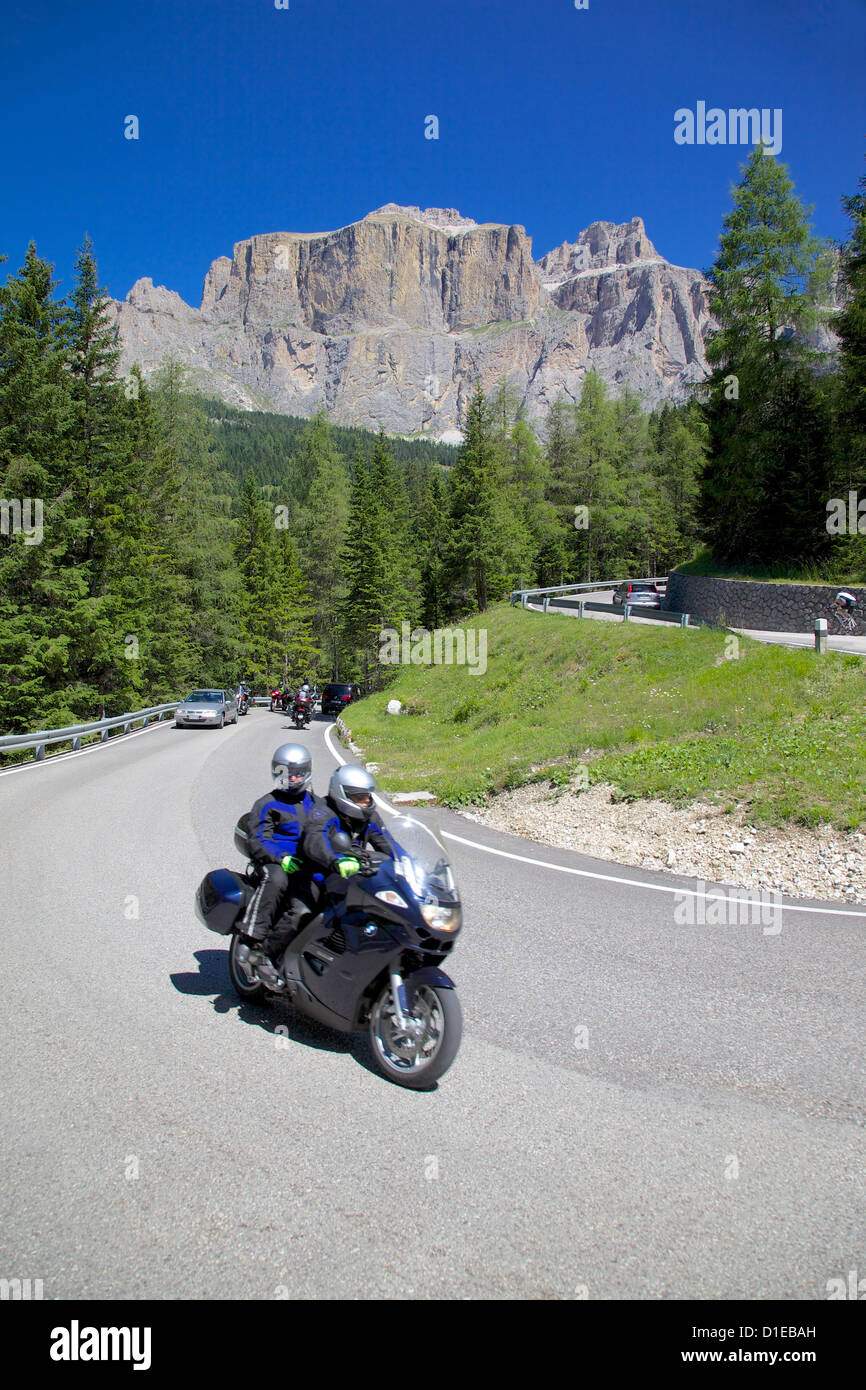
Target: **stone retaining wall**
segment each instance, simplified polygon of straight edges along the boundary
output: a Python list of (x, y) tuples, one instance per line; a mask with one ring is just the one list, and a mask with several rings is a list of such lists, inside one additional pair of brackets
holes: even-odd
[[(743, 581), (685, 574), (674, 570), (670, 572), (663, 607), (670, 610), (689, 613), (693, 617), (715, 625), (758, 630), (810, 633), (814, 631), (815, 617), (830, 618), (830, 631), (834, 630), (834, 620), (825, 610), (841, 586)], [(866, 601), (866, 590), (851, 588), (861, 605)]]

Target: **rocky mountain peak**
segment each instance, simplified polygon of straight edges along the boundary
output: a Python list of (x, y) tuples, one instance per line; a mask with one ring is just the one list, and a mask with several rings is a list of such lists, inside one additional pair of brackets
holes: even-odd
[(213, 262), (205, 279), (200, 309), (144, 277), (115, 308), (123, 348), (122, 369), (137, 361), (147, 377), (168, 351), (186, 363), (193, 385), (241, 406), (306, 416), (324, 407), (336, 422), (452, 440), (462, 425), (475, 382), (490, 391), (503, 376), (519, 389), (529, 421), (540, 422), (556, 395), (578, 400), (586, 371), (597, 370), (616, 393), (628, 383), (650, 406), (663, 399), (681, 400), (704, 371), (703, 333), (709, 322), (704, 282), (698, 271), (672, 266), (658, 254), (638, 217), (625, 224), (598, 221), (534, 262), (530, 238), (521, 224), (479, 223), (452, 208), (426, 208), (387, 203), (356, 222), (328, 233), (271, 232), (250, 237)]
[(431, 227), (450, 233), (460, 233), (478, 226), (477, 222), (470, 218), (463, 217), (457, 210), (432, 208), (424, 210), (414, 206), (403, 206), (393, 203), (387, 203), (367, 216), (373, 217), (394, 215), (405, 217)]

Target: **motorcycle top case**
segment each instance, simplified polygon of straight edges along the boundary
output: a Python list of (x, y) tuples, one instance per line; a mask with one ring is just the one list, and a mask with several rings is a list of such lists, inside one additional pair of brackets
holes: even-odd
[(217, 869), (205, 875), (196, 893), (196, 912), (201, 922), (209, 929), (219, 934), (229, 934), (235, 926), (246, 907), (251, 890), (240, 875), (227, 869)]

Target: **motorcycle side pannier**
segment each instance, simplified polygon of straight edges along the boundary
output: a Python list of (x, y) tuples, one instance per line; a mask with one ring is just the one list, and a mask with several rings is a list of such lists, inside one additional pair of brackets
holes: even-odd
[(240, 875), (227, 869), (219, 869), (207, 873), (199, 886), (196, 896), (196, 913), (203, 925), (216, 933), (225, 935), (230, 933), (245, 909), (252, 891)]

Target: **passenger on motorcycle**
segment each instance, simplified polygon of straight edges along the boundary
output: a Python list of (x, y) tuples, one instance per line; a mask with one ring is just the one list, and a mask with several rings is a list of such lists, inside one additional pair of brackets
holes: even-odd
[[(326, 803), (317, 805), (308, 818), (304, 838), (304, 851), (311, 859), (346, 878), (360, 869), (360, 855), (368, 845), (380, 852), (393, 854), (393, 847), (378, 824), (373, 820), (375, 781), (370, 773), (358, 766), (346, 765), (335, 770), (330, 780)], [(357, 854), (335, 848), (330, 837), (342, 831), (348, 835)]]
[(324, 810), (325, 804), (311, 792), (312, 764), (309, 751), (301, 745), (289, 743), (278, 748), (272, 758), (271, 768), (276, 787), (258, 799), (245, 819), (250, 855), (260, 870), (261, 878), (245, 914), (242, 931), (247, 939), (239, 948), (241, 960), (249, 959), (250, 946), (256, 953), (256, 970), (264, 983), (281, 984), (281, 977), (273, 962), (279, 960), (304, 916), (313, 912), (321, 894), (320, 884), (314, 880), (315, 866), (302, 848), (306, 827), (314, 812)]

